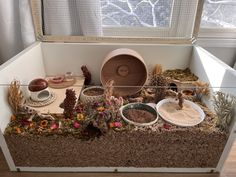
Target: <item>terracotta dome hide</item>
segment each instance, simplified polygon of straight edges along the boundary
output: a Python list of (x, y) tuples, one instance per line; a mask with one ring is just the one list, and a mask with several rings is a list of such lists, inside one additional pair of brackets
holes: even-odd
[(30, 82), (28, 88), (31, 92), (36, 92), (46, 89), (48, 87), (48, 83), (45, 79), (39, 78), (37, 79), (35, 79)]
[(114, 94), (116, 95), (123, 96), (132, 95), (136, 93), (141, 90), (147, 79), (147, 74), (148, 72), (146, 66), (142, 57), (135, 51), (130, 49), (122, 48), (121, 49), (117, 49), (111, 52), (105, 57), (101, 70), (100, 76), (101, 82), (104, 87), (108, 80), (114, 80), (114, 86), (118, 86), (114, 88)]

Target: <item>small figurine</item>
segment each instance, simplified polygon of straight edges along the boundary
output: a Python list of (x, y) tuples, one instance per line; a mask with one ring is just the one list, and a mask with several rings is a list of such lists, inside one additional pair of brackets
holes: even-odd
[(183, 103), (184, 101), (182, 93), (178, 93), (177, 98), (178, 96), (178, 102), (179, 100), (178, 104), (181, 110), (183, 107)]
[(85, 78), (85, 85), (89, 85), (91, 82), (92, 77), (90, 72), (84, 64), (81, 68), (82, 71)]

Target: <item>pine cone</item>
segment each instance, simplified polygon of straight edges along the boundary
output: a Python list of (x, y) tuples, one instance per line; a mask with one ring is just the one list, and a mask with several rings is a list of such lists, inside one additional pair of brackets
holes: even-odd
[(168, 85), (168, 82), (166, 78), (161, 74), (155, 74), (151, 76), (150, 80), (150, 84), (151, 86), (155, 86), (155, 102), (157, 103), (163, 99), (165, 98)]
[(76, 102), (77, 98), (76, 97), (75, 91), (72, 89), (67, 89), (66, 92), (66, 98), (65, 98), (63, 103), (64, 107), (64, 115), (67, 117), (72, 118), (73, 116), (74, 109)]

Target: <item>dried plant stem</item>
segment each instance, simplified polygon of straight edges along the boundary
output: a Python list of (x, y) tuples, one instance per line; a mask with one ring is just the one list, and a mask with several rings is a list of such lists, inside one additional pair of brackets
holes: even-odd
[(20, 89), (20, 82), (16, 80), (13, 80), (10, 85), (9, 89), (8, 90), (8, 100), (12, 110), (13, 114), (18, 114), (18, 110), (19, 112), (21, 105), (22, 107), (23, 99), (23, 95), (21, 90)]
[(235, 97), (232, 96), (228, 94), (220, 92), (217, 92), (213, 98), (214, 100), (214, 109), (218, 118), (216, 123), (217, 125), (222, 131), (227, 130), (231, 122), (233, 116), (235, 105), (236, 107), (236, 101)]

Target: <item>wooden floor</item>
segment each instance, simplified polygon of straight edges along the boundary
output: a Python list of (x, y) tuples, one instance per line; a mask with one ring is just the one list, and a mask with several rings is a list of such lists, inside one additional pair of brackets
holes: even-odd
[(3, 155), (1, 151), (0, 154), (0, 177), (54, 177), (58, 176), (69, 177), (108, 177), (148, 177), (196, 177), (236, 177), (236, 140), (227, 160), (221, 173), (222, 174), (182, 174), (152, 173), (32, 173), (14, 172), (10, 172), (6, 163)]

